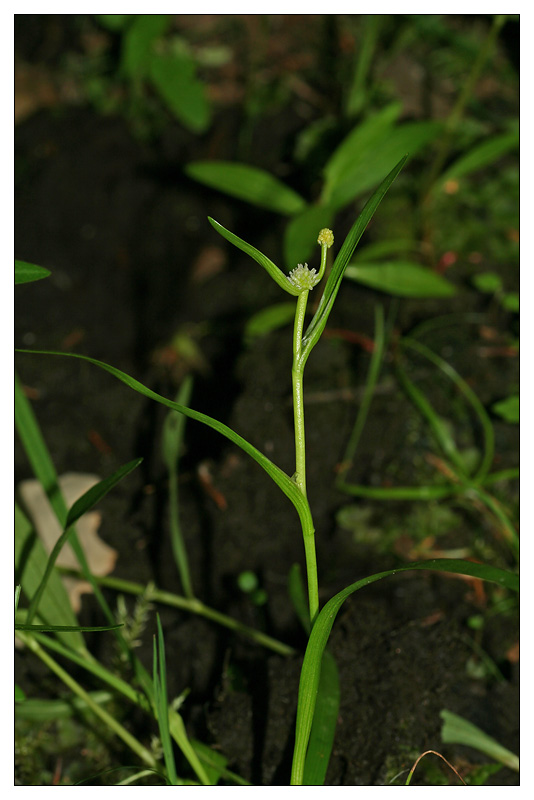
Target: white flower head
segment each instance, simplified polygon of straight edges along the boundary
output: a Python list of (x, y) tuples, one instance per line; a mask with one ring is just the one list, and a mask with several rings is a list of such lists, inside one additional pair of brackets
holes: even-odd
[(288, 279), (291, 284), (301, 291), (313, 289), (317, 282), (316, 270), (314, 268), (310, 270), (306, 262), (304, 265), (300, 264), (293, 270), (289, 274)]

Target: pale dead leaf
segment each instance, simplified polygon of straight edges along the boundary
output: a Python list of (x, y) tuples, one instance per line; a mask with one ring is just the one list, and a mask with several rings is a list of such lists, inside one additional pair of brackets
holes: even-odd
[[(51, 552), (62, 531), (54, 512), (39, 481), (35, 480), (27, 480), (19, 483), (18, 492), (26, 511), (47, 553)], [(97, 511), (88, 511), (76, 524), (76, 530), (92, 573), (97, 576), (104, 576), (113, 571), (118, 554), (96, 534), (101, 522), (101, 514)], [(58, 483), (68, 508), (87, 491), (101, 480), (98, 476), (85, 473), (68, 473), (58, 478)], [(81, 606), (81, 594), (93, 591), (87, 581), (74, 578), (64, 577), (63, 581), (68, 593), (73, 610), (77, 615)], [(79, 563), (70, 544), (66, 543), (60, 552), (56, 562), (60, 566), (79, 569)]]

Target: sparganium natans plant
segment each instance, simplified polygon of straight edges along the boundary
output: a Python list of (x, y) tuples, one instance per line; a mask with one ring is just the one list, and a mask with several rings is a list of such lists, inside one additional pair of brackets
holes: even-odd
[[(305, 592), (298, 577), (292, 583), (292, 597), (309, 637), (300, 677), (291, 785), (323, 785), (335, 731), (339, 700), (339, 685), (335, 661), (325, 648), (335, 619), (345, 599), (361, 588), (398, 572), (409, 570), (432, 570), (469, 575), (491, 581), (513, 590), (518, 588), (517, 575), (483, 564), (453, 559), (439, 559), (408, 564), (358, 580), (333, 596), (320, 611), (313, 517), (307, 497), (303, 385), (303, 374), (308, 357), (324, 330), (344, 274), (356, 247), (375, 211), (405, 162), (405, 156), (389, 174), (368, 201), (347, 236), (332, 265), (314, 314), (308, 326), (304, 327), (309, 293), (319, 285), (325, 276), (328, 253), (334, 242), (333, 232), (327, 228), (321, 229), (317, 241), (321, 248), (321, 261), (318, 271), (300, 263), (287, 275), (261, 252), (210, 218), (210, 223), (222, 236), (256, 260), (284, 291), (296, 298), (293, 338), (292, 380), (295, 436), (295, 471), (291, 477), (231, 428), (200, 412), (158, 394), (115, 367), (81, 354), (44, 351), (21, 351), (74, 357), (95, 364), (141, 394), (177, 412), (213, 428), (239, 447), (258, 463), (293, 503), (301, 522), (307, 570), (308, 604), (306, 609)], [(164, 675), (164, 655), (161, 630), (158, 626), (160, 647), (154, 658), (155, 669), (153, 683), (142, 666), (134, 659), (137, 677), (146, 697), (136, 692), (134, 700), (145, 709), (156, 709), (161, 732), (165, 734), (167, 773), (172, 784), (181, 783), (173, 769), (171, 736), (181, 749), (202, 784), (213, 785), (186, 736), (184, 725), (176, 711), (167, 705)], [(17, 426), (27, 452), (32, 453), (30, 433), (39, 443), (32, 464), (42, 484), (50, 488), (56, 481), (53, 467), (46, 458), (20, 386), (17, 391)], [(82, 498), (84, 511), (139, 462), (132, 462), (111, 478), (101, 482), (91, 496)], [(30, 589), (31, 598), (30, 617), (42, 608), (41, 598), (53, 568), (53, 558), (37, 592)], [(62, 506), (56, 513), (74, 546), (79, 547), (72, 525), (75, 507), (68, 513)], [(116, 731), (150, 767), (155, 759), (134, 742), (128, 732), (115, 724)], [(19, 283), (45, 276), (38, 267), (22, 264), (17, 272)], [(111, 623), (115, 621), (84, 561), (81, 551), (82, 572), (93, 584), (100, 602)], [(182, 602), (198, 613), (207, 612), (207, 607), (194, 597), (189, 583), (188, 598)], [(119, 689), (130, 698), (131, 689), (122, 682)], [(95, 670), (86, 658), (82, 664)], [(75, 658), (67, 647), (65, 652)], [(225, 616), (218, 613), (219, 622)]]

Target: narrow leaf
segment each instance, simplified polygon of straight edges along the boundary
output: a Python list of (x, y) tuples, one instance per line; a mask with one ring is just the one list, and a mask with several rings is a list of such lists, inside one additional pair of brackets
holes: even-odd
[(303, 785), (305, 760), (315, 708), (320, 676), (322, 658), (334, 621), (343, 603), (351, 594), (364, 587), (382, 579), (408, 570), (429, 570), (467, 575), (496, 583), (511, 590), (518, 591), (519, 581), (515, 574), (495, 567), (472, 562), (453, 559), (437, 559), (423, 562), (416, 562), (369, 576), (354, 583), (335, 595), (324, 607), (319, 614), (313, 626), (302, 666), (298, 702), (296, 729), (296, 738), (294, 752), (291, 785)]
[(438, 274), (413, 262), (405, 261), (373, 263), (353, 263), (346, 269), (346, 276), (352, 280), (379, 291), (398, 296), (417, 298), (445, 298), (453, 296), (456, 292), (454, 285)]
[(15, 285), (36, 281), (47, 277), (51, 274), (50, 271), (42, 267), (26, 262), (18, 260), (15, 260)]
[(357, 245), (375, 212), (393, 182), (401, 170), (407, 158), (406, 154), (385, 178), (366, 204), (347, 236), (335, 260), (317, 310), (303, 338), (303, 361), (307, 359), (311, 350), (321, 336), (339, 290), (344, 273)]
[(383, 175), (397, 163), (404, 153), (409, 153), (411, 158), (421, 149), (435, 138), (442, 128), (441, 123), (430, 121), (404, 123), (394, 128), (384, 131), (381, 137), (376, 139), (365, 149), (361, 149), (347, 165), (346, 169), (341, 171), (334, 184), (328, 183), (320, 200), (337, 208), (341, 208), (371, 189), (379, 183)]
[(514, 771), (519, 772), (519, 760), (517, 756), (469, 721), (447, 710), (443, 710), (439, 713), (443, 723), (441, 734), (443, 742), (447, 744), (459, 744), (469, 746), (500, 762)]
[(519, 131), (515, 131), (495, 136), (471, 148), (467, 153), (456, 160), (442, 175), (436, 186), (442, 186), (445, 182), (467, 176), (489, 165), (495, 164), (501, 157), (519, 146)]
[(209, 216), (209, 221), (216, 231), (231, 243), (250, 256), (268, 272), (271, 277), (280, 287), (293, 296), (298, 296), (299, 290), (291, 284), (287, 276), (266, 256), (254, 247), (243, 240), (225, 228)]
[(54, 351), (43, 351), (16, 349), (20, 353), (60, 356), (79, 359), (93, 364), (106, 371), (125, 384), (139, 393), (169, 408), (177, 411), (214, 429), (238, 446), (258, 463), (291, 501), (296, 508), (304, 528), (314, 527), (311, 522), (309, 506), (301, 491), (288, 475), (246, 440), (227, 426), (211, 417), (202, 413), (181, 405), (158, 394), (120, 370), (90, 357), (75, 353), (65, 353)]
[(142, 462), (141, 458), (130, 462), (118, 470), (110, 477), (101, 481), (87, 491), (76, 501), (68, 512), (64, 531), (57, 541), (49, 556), (44, 574), (40, 584), (32, 598), (28, 612), (28, 624), (34, 617), (56, 561), (62, 548), (74, 532), (73, 526), (80, 518), (103, 498), (112, 488)]
[(327, 770), (334, 741), (339, 711), (340, 697), (340, 690), (339, 675), (336, 662), (333, 656), (329, 651), (325, 650), (322, 657), (321, 671), (320, 675), (317, 698), (304, 769), (304, 785), (310, 786), (315, 785), (320, 786), (324, 785)]
[(34, 632), (97, 632), (114, 630), (123, 626), (123, 623), (112, 626), (99, 626), (95, 627), (79, 626), (47, 625), (37, 625), (22, 623), (15, 623), (15, 630)]
[(193, 179), (229, 195), (275, 212), (285, 215), (291, 216), (298, 213), (304, 209), (307, 204), (301, 196), (274, 176), (264, 170), (245, 164), (214, 160), (192, 162), (185, 166), (185, 173)]
[[(32, 525), (17, 503), (15, 507), (15, 576), (22, 586), (24, 594), (27, 598), (33, 597), (42, 580), (48, 556)], [(77, 623), (76, 617), (73, 611), (65, 588), (57, 571), (53, 570), (49, 578), (46, 591), (43, 596), (40, 605), (39, 614), (40, 622), (75, 627)], [(59, 637), (64, 643), (81, 651), (85, 650), (84, 640), (81, 634), (65, 636), (59, 632)]]

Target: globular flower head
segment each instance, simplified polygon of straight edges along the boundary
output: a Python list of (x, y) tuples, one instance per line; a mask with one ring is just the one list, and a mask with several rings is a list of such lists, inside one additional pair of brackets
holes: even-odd
[(323, 228), (319, 233), (317, 242), (321, 245), (326, 245), (329, 249), (333, 245), (334, 239), (333, 231), (327, 228)]
[(300, 264), (293, 270), (289, 274), (288, 279), (291, 284), (301, 291), (313, 289), (317, 282), (316, 269), (309, 269), (306, 262), (304, 265)]

